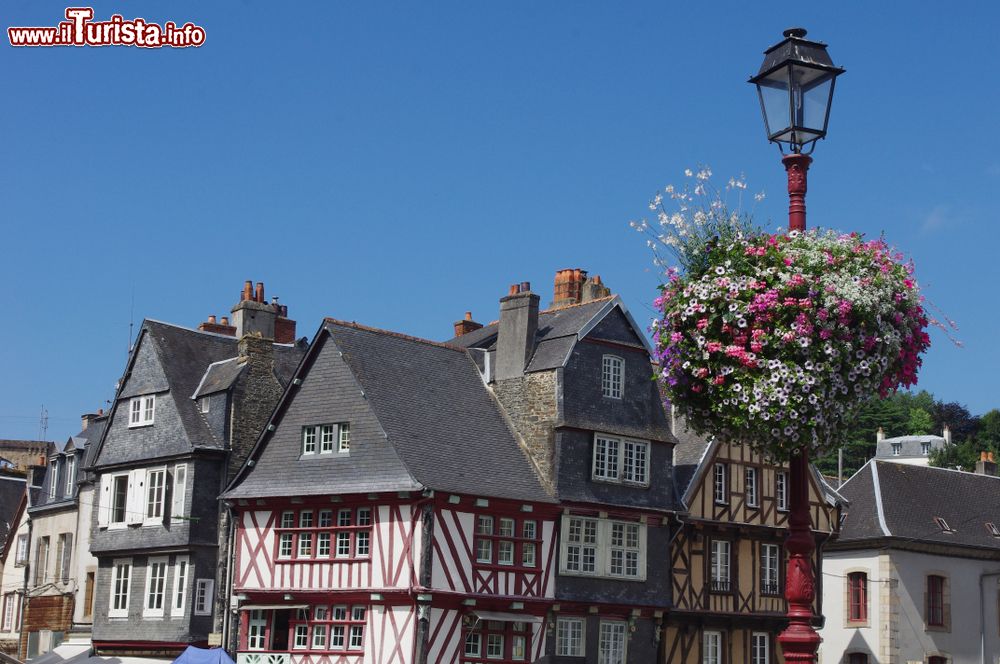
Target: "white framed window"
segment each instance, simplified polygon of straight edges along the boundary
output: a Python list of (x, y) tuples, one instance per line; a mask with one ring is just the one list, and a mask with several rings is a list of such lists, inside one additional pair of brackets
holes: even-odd
[(20, 605), (20, 595), (15, 592), (10, 592), (3, 595), (3, 607), (2, 622), (0, 622), (0, 630), (7, 632), (13, 632), (18, 630), (19, 626), (16, 619), (19, 613)]
[(504, 652), (504, 635), (501, 633), (487, 633), (486, 655), (487, 659), (502, 659)]
[(902, 444), (898, 442), (893, 442), (895, 443), (891, 443), (891, 450), (893, 456), (900, 456)]
[(728, 540), (712, 540), (711, 545), (711, 556), (710, 560), (711, 576), (711, 590), (715, 592), (729, 592), (731, 588), (730, 574), (731, 544)]
[(781, 511), (788, 511), (788, 476), (786, 471), (777, 471), (775, 477), (775, 489), (777, 509)]
[(349, 558), (351, 554), (351, 533), (347, 531), (337, 531), (337, 537), (336, 558)]
[(57, 494), (58, 482), (58, 461), (54, 459), (50, 461), (49, 470), (49, 490), (48, 494), (50, 500), (55, 498)]
[(298, 649), (304, 649), (308, 647), (308, 641), (309, 625), (304, 623), (295, 625), (294, 634), (293, 648)]
[(155, 409), (155, 395), (145, 395), (132, 398), (129, 405), (129, 421), (128, 425), (130, 428), (135, 427), (152, 425), (154, 423)]
[(128, 617), (131, 580), (132, 560), (128, 559), (115, 559), (112, 563), (109, 613), (109, 617)]
[(646, 580), (646, 525), (639, 523), (570, 516), (564, 516), (562, 520), (562, 531), (560, 541), (560, 573), (570, 575), (597, 576), (641, 580)]
[(745, 499), (747, 507), (759, 507), (759, 491), (758, 478), (759, 476), (757, 467), (746, 467), (744, 475), (745, 491)]
[(611, 355), (604, 355), (602, 359), (602, 393), (605, 398), (622, 399), (623, 387), (624, 361), (621, 357)]
[(325, 650), (327, 646), (326, 644), (327, 640), (327, 624), (317, 624), (313, 626), (313, 634), (312, 649), (318, 649)]
[(322, 424), (303, 427), (302, 455), (341, 453), (349, 453), (350, 445), (350, 424), (346, 422), (338, 423)]
[(186, 484), (187, 474), (187, 465), (183, 463), (175, 465), (173, 469), (173, 484), (172, 493), (171, 516), (171, 520), (181, 520), (185, 515)]
[(760, 580), (761, 586), (760, 590), (762, 594), (777, 595), (780, 593), (780, 567), (780, 547), (776, 544), (772, 544), (762, 543), (760, 555), (761, 566), (760, 573)]
[(159, 617), (164, 615), (164, 609), (166, 589), (166, 581), (168, 561), (167, 557), (150, 557), (147, 563), (146, 570), (145, 599), (143, 615), (147, 617)]
[(482, 633), (472, 631), (467, 634), (464, 645), (464, 655), (468, 657), (481, 657), (482, 649)]
[(201, 413), (206, 414), (210, 412), (210, 398), (207, 396), (203, 396), (198, 400), (199, 408)]
[(264, 650), (266, 641), (267, 615), (265, 611), (261, 609), (255, 609), (250, 611), (248, 618), (247, 647), (250, 650)]
[(702, 649), (703, 655), (702, 660), (703, 664), (722, 664), (722, 637), (721, 632), (715, 631), (705, 631), (703, 634), (703, 640)]
[(212, 596), (214, 588), (214, 579), (203, 579), (196, 579), (193, 614), (196, 615), (212, 615), (212, 610), (213, 600)]
[(751, 664), (771, 664), (770, 653), (770, 637), (768, 633), (762, 632), (753, 632), (751, 646)]
[(926, 456), (930, 454), (931, 446), (930, 442), (921, 442), (921, 449), (922, 455)]
[(166, 468), (147, 469), (146, 478), (145, 515), (144, 524), (153, 524), (162, 523), (164, 515), (164, 510), (166, 479)]
[(727, 466), (723, 463), (715, 463), (713, 467), (713, 499), (716, 504), (728, 504), (728, 495)]
[(28, 559), (28, 534), (21, 534), (17, 537), (15, 557), (15, 566), (22, 566), (26, 564)]
[(281, 533), (279, 536), (278, 558), (291, 558), (293, 553), (293, 533)]
[(76, 478), (76, 454), (71, 454), (67, 456), (65, 464), (65, 477), (64, 496), (71, 497), (75, 488)]
[(599, 625), (598, 664), (626, 664), (626, 623), (622, 621), (602, 621)]
[(354, 650), (363, 648), (363, 643), (364, 625), (366, 617), (366, 606), (353, 606), (352, 609), (351, 619), (354, 624), (350, 625), (350, 630), (348, 648)]
[(190, 569), (189, 557), (185, 556), (176, 556), (174, 564), (174, 581), (173, 596), (171, 612), (176, 615), (183, 615), (185, 609), (187, 588)]
[(556, 624), (556, 656), (570, 656), (581, 657), (585, 656), (585, 620), (581, 618), (565, 618), (559, 617)]
[(595, 433), (592, 469), (592, 478), (596, 480), (648, 486), (649, 482), (649, 442), (618, 438)]
[[(102, 478), (102, 485), (107, 479), (108, 487), (107, 503), (108, 507), (106, 511), (107, 519), (107, 525), (112, 526), (117, 524), (124, 525), (129, 521), (129, 509), (130, 505), (129, 496), (130, 474), (126, 472), (116, 474)], [(102, 495), (102, 500), (106, 497)]]

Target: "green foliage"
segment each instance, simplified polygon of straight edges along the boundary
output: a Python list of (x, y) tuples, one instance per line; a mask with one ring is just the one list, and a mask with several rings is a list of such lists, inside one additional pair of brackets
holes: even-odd
[(908, 428), (911, 435), (924, 435), (932, 433), (933, 421), (931, 414), (925, 409), (918, 407), (914, 407), (910, 411), (908, 420), (909, 424)]

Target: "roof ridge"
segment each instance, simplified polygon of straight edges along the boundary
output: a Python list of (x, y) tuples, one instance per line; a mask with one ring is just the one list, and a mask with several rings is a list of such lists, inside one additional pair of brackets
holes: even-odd
[[(606, 302), (614, 299), (618, 297), (617, 293), (611, 295), (582, 302), (545, 309), (539, 311), (539, 315), (544, 314), (554, 314), (562, 311), (580, 307), (596, 303)], [(486, 323), (483, 327), (489, 327), (499, 323), (499, 319)]]
[(880, 459), (876, 458), (871, 460), (883, 464), (891, 464), (894, 466), (904, 466), (908, 469), (917, 468), (915, 469), (934, 471), (941, 471), (954, 473), (958, 473), (964, 476), (974, 477), (995, 480), (1000, 480), (1000, 476), (989, 475), (968, 471), (960, 470), (953, 468), (946, 468), (927, 465), (928, 466), (905, 464), (898, 464), (893, 462), (889, 459)]
[(464, 353), (467, 349), (463, 347), (442, 342), (435, 341), (381, 328), (374, 327), (351, 321), (346, 321), (329, 317), (325, 317), (324, 322), (351, 328), (363, 331), (371, 332), (405, 340), (424, 344)]
[(237, 341), (236, 337), (231, 335), (226, 335), (214, 332), (211, 332), (169, 322), (150, 318), (146, 318), (144, 322), (150, 322), (182, 330), (219, 338)]

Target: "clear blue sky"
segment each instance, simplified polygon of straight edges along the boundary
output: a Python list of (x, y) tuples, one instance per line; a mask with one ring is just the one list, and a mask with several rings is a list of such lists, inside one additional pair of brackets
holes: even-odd
[[(509, 283), (529, 280), (548, 303), (555, 269), (576, 266), (600, 274), (645, 323), (657, 282), (646, 248), (626, 222), (645, 213), (649, 197), (691, 165), (710, 164), (719, 180), (745, 171), (753, 190), (767, 190), (756, 218), (785, 223), (784, 175), (776, 148), (766, 143), (755, 93), (746, 80), (785, 27), (803, 25), (847, 71), (837, 84), (829, 138), (818, 146), (810, 179), (809, 224), (885, 235), (916, 260), (928, 297), (961, 326), (962, 350), (935, 333), (919, 385), (978, 414), (1000, 404), (997, 392), (998, 239), (996, 191), (999, 187), (997, 5), (926, 2), (881, 8), (872, 3), (570, 2), (246, 2), (96, 3), (95, 15), (202, 24), (208, 39), (201, 49), (70, 48), (17, 50), (0, 44), (2, 271), (5, 299), (0, 363), (0, 438), (37, 436), (40, 407), (49, 409), (49, 438), (63, 439), (79, 429), (79, 415), (110, 400), (126, 356), (132, 295), (136, 323), (145, 317), (194, 326), (209, 314), (227, 314), (245, 279), (263, 280), (311, 338), (325, 314), (441, 340), (467, 309), (480, 321), (493, 320)], [(3, 25), (56, 25), (66, 4), (20, 1), (3, 4)]]

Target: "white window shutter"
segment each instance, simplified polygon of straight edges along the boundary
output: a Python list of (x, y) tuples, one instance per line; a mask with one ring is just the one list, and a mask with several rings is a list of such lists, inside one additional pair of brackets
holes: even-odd
[(184, 510), (186, 489), (187, 469), (187, 464), (178, 464), (174, 467), (173, 478), (173, 489), (171, 511), (172, 519), (175, 521), (185, 516)]
[(145, 515), (146, 501), (145, 489), (146, 487), (146, 473), (145, 469), (133, 469), (129, 475), (129, 484), (127, 506), (126, 524), (142, 524)]
[(99, 527), (107, 527), (110, 520), (110, 515), (112, 498), (111, 491), (112, 479), (109, 474), (102, 474), (100, 478), (99, 506), (98, 511), (98, 523)]

